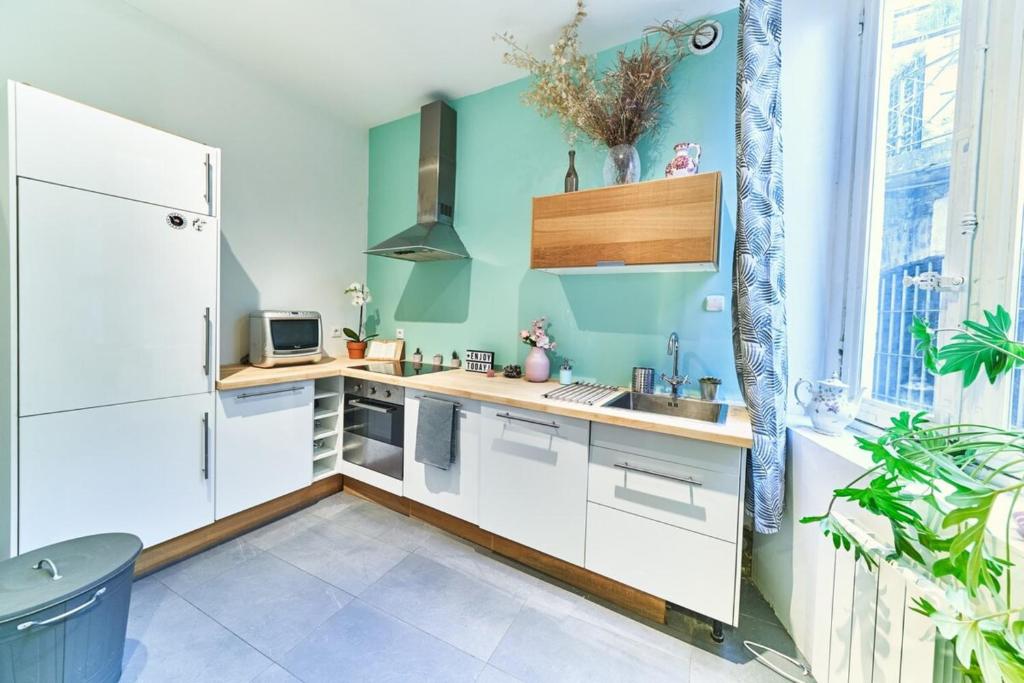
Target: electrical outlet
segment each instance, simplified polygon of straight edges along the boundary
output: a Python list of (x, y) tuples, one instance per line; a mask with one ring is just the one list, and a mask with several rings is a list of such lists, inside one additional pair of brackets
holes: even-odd
[(405, 339), (404, 328), (397, 328), (395, 334), (396, 334), (396, 338), (401, 340)]
[(725, 305), (725, 297), (721, 295), (710, 295), (705, 298), (705, 303), (704, 307), (707, 312), (720, 312), (724, 311)]
[(343, 330), (342, 326), (332, 326), (330, 329), (330, 333), (332, 338), (341, 338), (343, 334)]

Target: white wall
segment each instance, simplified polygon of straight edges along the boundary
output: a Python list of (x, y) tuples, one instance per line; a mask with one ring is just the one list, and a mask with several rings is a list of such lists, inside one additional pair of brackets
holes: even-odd
[[(820, 379), (836, 370), (837, 356), (827, 341), (829, 317), (840, 315), (830, 288), (834, 243), (838, 235), (836, 215), (844, 206), (848, 191), (839, 184), (847, 171), (842, 140), (849, 122), (843, 122), (848, 96), (846, 72), (850, 39), (858, 31), (851, 1), (786, 0), (783, 4), (783, 60), (782, 81), (787, 282), (790, 386), (801, 378)], [(820, 534), (816, 528), (802, 528), (795, 520), (804, 515), (819, 512), (816, 505), (848, 473), (837, 457), (828, 463), (796, 457), (808, 452), (790, 449), (787, 465), (787, 486), (783, 528), (775, 535), (755, 535), (753, 557), (754, 580), (804, 655), (810, 657), (814, 633), (808, 610), (813, 610), (813, 563), (795, 548), (801, 543), (810, 543)], [(790, 397), (790, 415), (800, 416), (803, 410)], [(810, 492), (802, 487), (809, 481)]]
[[(325, 326), (356, 324), (355, 309), (346, 303), (343, 290), (351, 281), (365, 278), (366, 213), (368, 133), (264, 83), (122, 2), (111, 0), (0, 0), (0, 83), (12, 78), (222, 149), (222, 231), (221, 362), (236, 362), (247, 350), (247, 313), (256, 308), (307, 308), (321, 311)], [(328, 339), (329, 351), (340, 352), (344, 344)], [(7, 160), (6, 139), (4, 145), (0, 159)]]
[[(223, 149), (222, 204), (221, 363), (236, 362), (247, 350), (247, 313), (262, 308), (319, 309), (326, 325), (356, 326), (356, 312), (342, 293), (348, 283), (365, 278), (368, 133), (275, 88), (117, 0), (0, 0), (0, 125), (6, 120), (6, 79), (17, 80)], [(5, 124), (0, 131), (0, 360), (0, 466), (0, 550), (9, 547), (7, 515), (16, 482), (10, 477), (10, 369), (6, 361), (10, 356), (9, 302), (7, 137)], [(326, 340), (329, 353), (343, 352), (342, 340)]]
[(849, 10), (850, 0), (786, 0), (783, 4), (782, 92), (786, 245), (787, 257), (787, 314), (789, 326), (790, 386), (801, 378), (820, 379), (837, 370), (837, 352), (826, 343), (829, 315), (838, 314), (834, 298), (830, 299), (830, 277), (835, 239), (843, 233), (837, 229), (836, 212), (848, 197), (848, 190), (838, 185), (846, 170), (843, 146), (844, 114), (850, 81), (846, 78), (847, 46), (851, 35), (856, 35), (856, 15)]

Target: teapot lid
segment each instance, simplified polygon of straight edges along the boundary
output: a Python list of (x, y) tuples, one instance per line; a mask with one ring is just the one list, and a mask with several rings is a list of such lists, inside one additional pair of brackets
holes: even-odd
[(849, 385), (844, 382), (841, 379), (838, 372), (834, 372), (828, 379), (819, 381), (820, 385), (827, 387), (839, 389), (847, 389)]

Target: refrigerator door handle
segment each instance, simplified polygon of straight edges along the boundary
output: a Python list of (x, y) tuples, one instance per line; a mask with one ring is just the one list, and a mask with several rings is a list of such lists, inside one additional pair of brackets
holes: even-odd
[(209, 480), (209, 413), (205, 411), (202, 418), (203, 432), (203, 436), (202, 463), (201, 470), (204, 480)]
[(213, 172), (210, 152), (209, 154), (208, 152), (205, 159), (206, 181), (206, 193), (203, 195), (208, 205), (208, 212), (210, 216), (214, 215), (213, 194)]
[(204, 358), (203, 371), (206, 376), (210, 376), (211, 361), (210, 357), (211, 351), (212, 324), (211, 317), (211, 311), (210, 307), (206, 307), (204, 313), (204, 329), (205, 337)]

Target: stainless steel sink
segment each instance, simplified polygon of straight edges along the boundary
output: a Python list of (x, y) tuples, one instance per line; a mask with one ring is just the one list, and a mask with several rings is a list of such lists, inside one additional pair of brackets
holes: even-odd
[(686, 398), (674, 398), (668, 395), (627, 392), (604, 404), (604, 407), (616, 408), (667, 415), (716, 423), (724, 423), (728, 414), (728, 405), (724, 403), (712, 402)]

